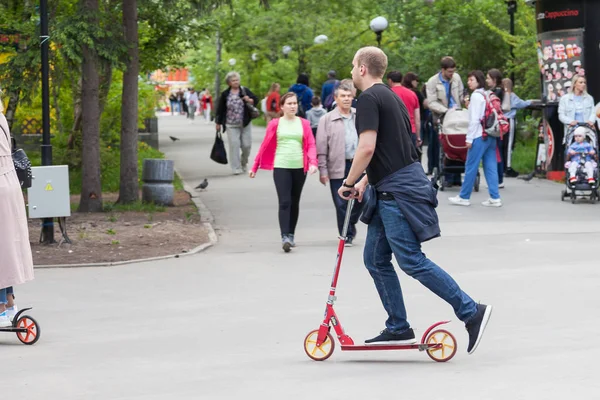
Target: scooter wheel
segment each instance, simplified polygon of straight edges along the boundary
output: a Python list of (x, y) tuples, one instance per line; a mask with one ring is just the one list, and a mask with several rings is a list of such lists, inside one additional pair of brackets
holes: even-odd
[(327, 332), (327, 337), (325, 341), (319, 346), (316, 345), (319, 332), (319, 329), (309, 332), (304, 341), (304, 349), (308, 357), (316, 361), (323, 361), (327, 359), (332, 355), (335, 348), (335, 343), (331, 334)]
[(429, 357), (436, 362), (446, 362), (453, 358), (457, 351), (457, 342), (454, 336), (449, 332), (440, 328), (430, 333), (427, 338), (425, 343), (429, 345), (436, 344), (441, 344), (441, 347), (429, 349), (426, 350)]
[(16, 328), (26, 328), (28, 332), (17, 332), (17, 336), (20, 341), (24, 344), (29, 345), (33, 345), (39, 340), (41, 332), (39, 325), (36, 320), (31, 317), (27, 315), (24, 315), (19, 318), (16, 324)]

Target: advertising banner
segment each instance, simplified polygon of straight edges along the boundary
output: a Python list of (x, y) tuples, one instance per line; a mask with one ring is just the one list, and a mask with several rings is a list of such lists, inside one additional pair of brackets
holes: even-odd
[(585, 76), (585, 72), (583, 60), (583, 29), (568, 30), (547, 32), (539, 34), (537, 46), (538, 63), (543, 79), (543, 96), (547, 103), (557, 103), (563, 95), (571, 92), (572, 88), (572, 81), (575, 76)]

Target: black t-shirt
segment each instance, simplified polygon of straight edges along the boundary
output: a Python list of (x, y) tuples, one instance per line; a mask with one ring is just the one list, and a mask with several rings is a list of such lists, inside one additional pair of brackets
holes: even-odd
[(359, 135), (368, 130), (373, 130), (377, 132), (376, 147), (371, 161), (367, 168), (367, 175), (371, 184), (376, 184), (379, 180), (418, 160), (418, 155), (411, 138), (411, 125), (407, 109), (400, 99), (390, 88), (383, 84), (375, 84), (360, 95), (358, 102), (356, 114), (356, 127)]

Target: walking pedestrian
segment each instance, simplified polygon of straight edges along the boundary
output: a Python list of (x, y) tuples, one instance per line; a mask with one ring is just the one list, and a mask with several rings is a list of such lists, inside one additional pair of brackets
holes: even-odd
[(284, 117), (273, 119), (269, 124), (263, 141), (255, 159), (254, 164), (249, 174), (250, 178), (254, 178), (258, 169), (273, 170), (273, 177), (277, 193), (279, 204), (278, 216), (282, 241), (282, 247), (285, 252), (290, 252), (295, 245), (295, 231), (299, 215), (299, 207), (302, 190), (305, 182), (307, 172), (313, 175), (317, 170), (317, 163), (315, 143), (309, 121), (296, 116), (298, 104), (298, 99), (295, 93), (289, 92), (281, 97), (280, 104)]
[[(495, 94), (502, 103), (503, 112), (510, 111), (510, 100), (509, 96), (505, 96), (504, 88), (502, 84), (503, 76), (501, 72), (497, 69), (491, 69), (487, 72), (486, 79), (486, 84), (491, 92)], [(503, 136), (496, 138), (497, 144), (497, 149), (498, 163), (497, 161), (498, 185), (499, 188), (505, 188), (503, 180), (506, 162), (505, 155), (505, 141)]]
[[(354, 87), (351, 83), (343, 83), (336, 87), (333, 94), (337, 104), (336, 108), (321, 118), (319, 122), (316, 136), (317, 156), (319, 164), (320, 182), (324, 185), (329, 184), (336, 213), (338, 232), (341, 237), (348, 203), (339, 197), (338, 191), (349, 172), (356, 150), (358, 142), (358, 137), (355, 123), (357, 114), (352, 106)], [(356, 226), (362, 210), (362, 203), (355, 202), (351, 213), (345, 245), (352, 246), (357, 233)]]
[(178, 112), (178, 100), (176, 94), (173, 92), (171, 92), (169, 98), (170, 105), (171, 109), (171, 115), (174, 115), (175, 112)]
[(3, 113), (4, 107), (0, 101), (0, 235), (4, 239), (0, 241), (0, 252), (2, 259), (0, 266), (0, 327), (11, 326), (11, 321), (18, 311), (15, 301), (13, 286), (22, 284), (34, 278), (32, 255), (30, 246), (24, 199), (20, 184), (15, 171), (11, 154), (11, 146), (10, 133), (7, 121)]
[(414, 92), (414, 91), (406, 87), (402, 84), (403, 76), (400, 71), (390, 71), (387, 75), (388, 86), (399, 96), (407, 110), (410, 119), (412, 134), (411, 139), (415, 147), (419, 149), (422, 143), (420, 136), (421, 125), (419, 102), (418, 97)]
[[(349, 174), (339, 191), (339, 195), (346, 200), (352, 197), (361, 200), (368, 184), (370, 184), (368, 200), (363, 211), (364, 217), (369, 223), (364, 252), (364, 262), (372, 277), (388, 317), (385, 329), (377, 336), (364, 342), (368, 344), (416, 343), (415, 335), (408, 322), (400, 283), (391, 259), (393, 253), (401, 269), (421, 283), (452, 306), (457, 317), (465, 323), (469, 335), (468, 354), (473, 353), (478, 346), (490, 316), (493, 307), (475, 303), (458, 285), (450, 275), (429, 259), (421, 252), (421, 242), (440, 236), (437, 214), (435, 210), (437, 203), (436, 192), (417, 160), (416, 150), (410, 141), (411, 129), (409, 117), (400, 100), (382, 81), (387, 67), (387, 57), (381, 49), (374, 47), (366, 47), (358, 50), (353, 60), (352, 76), (356, 87), (362, 91), (358, 104), (356, 122), (359, 142)], [(367, 175), (358, 182), (360, 176), (366, 168)]]
[(191, 87), (187, 101), (188, 107), (188, 118), (190, 119), (190, 123), (195, 120), (195, 114), (198, 107), (199, 101), (198, 95), (193, 87), (192, 89)]
[[(464, 88), (461, 78), (456, 71), (456, 61), (451, 57), (447, 56), (442, 58), (440, 64), (441, 70), (429, 79), (426, 85), (427, 89), (426, 91), (427, 95), (428, 106), (432, 113), (434, 129), (436, 130), (436, 135), (439, 135), (439, 129), (448, 110), (453, 108), (458, 109), (462, 109), (462, 104)], [(455, 185), (461, 186), (461, 173), (447, 173), (446, 179), (450, 186)], [(439, 160), (439, 153), (434, 155)]]
[(267, 125), (272, 119), (280, 117), (280, 107), (280, 83), (273, 83), (270, 88), (267, 99), (266, 104), (267, 113), (266, 114), (266, 119)]
[(499, 193), (498, 183), (497, 140), (493, 137), (487, 136), (483, 131), (482, 122), (484, 118), (486, 106), (485, 87), (485, 79), (482, 71), (472, 71), (468, 76), (467, 84), (472, 93), (470, 97), (468, 109), (469, 115), (469, 126), (466, 138), (466, 145), (468, 149), (463, 185), (458, 196), (450, 197), (449, 200), (453, 205), (470, 206), (470, 198), (475, 182), (479, 168), (480, 162), (483, 162), (484, 173), (488, 186), (490, 198), (482, 203), (483, 206), (492, 207), (502, 207), (502, 202)]
[(531, 100), (521, 100), (513, 91), (513, 83), (511, 79), (505, 78), (502, 82), (505, 91), (505, 95), (508, 95), (510, 99), (510, 110), (504, 113), (510, 124), (508, 139), (505, 147), (504, 158), (506, 161), (505, 175), (508, 177), (516, 177), (520, 174), (511, 167), (512, 154), (515, 146), (515, 135), (517, 123), (516, 116), (517, 110), (531, 106)]
[(289, 92), (292, 92), (296, 94), (298, 99), (298, 116), (306, 119), (306, 112), (311, 109), (312, 105), (311, 102), (314, 95), (312, 90), (309, 86), (309, 78), (307, 74), (302, 73), (298, 75), (297, 82), (289, 88)]
[(336, 75), (337, 75), (335, 70), (330, 70), (327, 76), (327, 80), (323, 83), (321, 93), (321, 98), (323, 106), (327, 111), (332, 107), (334, 99), (334, 91), (335, 87), (339, 85), (340, 81), (336, 79)]
[(312, 107), (306, 114), (306, 118), (309, 120), (313, 134), (316, 138), (316, 134), (320, 119), (328, 112), (323, 108), (320, 96), (314, 96), (311, 102)]
[(206, 122), (210, 122), (211, 120), (211, 114), (213, 107), (213, 99), (209, 89), (205, 89), (201, 99), (201, 105), (204, 116)]
[(238, 175), (247, 171), (247, 165), (252, 143), (252, 128), (250, 111), (245, 104), (258, 105), (258, 98), (247, 88), (240, 85), (240, 74), (236, 72), (231, 72), (226, 75), (226, 82), (229, 87), (221, 93), (218, 106), (215, 117), (217, 130), (222, 129), (227, 134), (229, 146), (229, 161), (234, 175)]

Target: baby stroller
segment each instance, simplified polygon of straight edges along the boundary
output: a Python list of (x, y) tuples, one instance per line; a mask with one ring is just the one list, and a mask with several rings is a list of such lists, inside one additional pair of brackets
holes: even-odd
[(565, 161), (565, 188), (561, 194), (561, 200), (564, 201), (566, 197), (570, 197), (572, 203), (575, 204), (577, 198), (588, 198), (592, 203), (596, 203), (599, 197), (598, 186), (598, 178), (599, 174), (597, 161), (598, 149), (598, 142), (595, 130), (586, 124), (581, 123), (574, 126), (570, 126), (563, 141), (565, 149), (565, 160), (568, 160), (568, 148), (575, 140), (575, 130), (580, 127), (584, 128), (585, 136), (584, 141), (591, 144), (596, 153), (592, 158), (592, 163), (594, 174), (594, 182), (590, 185), (585, 171), (586, 153), (581, 153), (576, 174), (576, 180), (572, 181), (569, 169), (573, 161)]
[[(466, 146), (466, 138), (469, 122), (469, 117), (467, 109), (461, 110), (449, 110), (445, 116), (443, 122), (439, 128), (439, 138), (441, 145), (440, 157), (438, 167), (434, 169), (432, 183), (443, 192), (450, 184), (447, 180), (446, 174), (451, 173), (455, 173), (459, 174), (464, 173), (468, 149)], [(474, 187), (474, 191), (478, 192), (480, 184), (480, 175), (478, 171)]]

